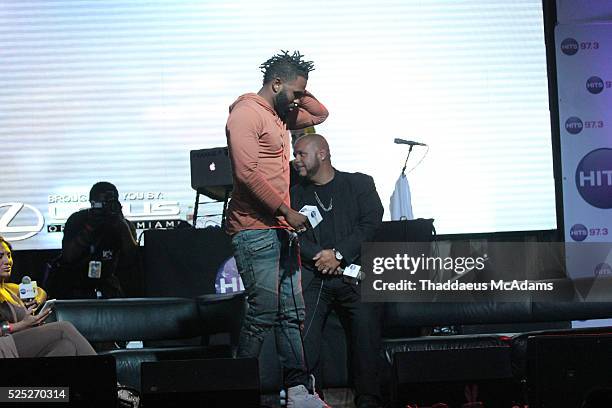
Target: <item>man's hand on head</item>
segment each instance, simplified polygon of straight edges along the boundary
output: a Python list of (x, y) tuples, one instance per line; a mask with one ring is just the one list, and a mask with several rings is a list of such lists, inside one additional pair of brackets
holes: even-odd
[(303, 106), (303, 102), (306, 97), (312, 97), (310, 93), (306, 90), (298, 96), (291, 104), (289, 107), (290, 111), (299, 109)]

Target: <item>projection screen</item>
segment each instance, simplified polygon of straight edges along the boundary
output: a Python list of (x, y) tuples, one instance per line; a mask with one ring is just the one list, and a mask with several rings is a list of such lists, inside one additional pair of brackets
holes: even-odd
[[(434, 218), (438, 234), (556, 229), (555, 202), (543, 22), (541, 0), (487, 1), (352, 0), (291, 2), (274, 0), (217, 1), (3, 0), (0, 4), (0, 137), (3, 152), (0, 192), (0, 234), (12, 241), (16, 249), (60, 248), (63, 224), (72, 211), (89, 206), (87, 193), (92, 184), (103, 179), (117, 185), (126, 216), (139, 224), (139, 229), (172, 227), (177, 220), (190, 218), (196, 193), (190, 187), (189, 150), (226, 145), (224, 129), (229, 105), (241, 94), (260, 90), (262, 77), (259, 65), (280, 50), (300, 50), (317, 68), (311, 73), (307, 88), (329, 108), (330, 117), (315, 129), (329, 139), (335, 168), (372, 174), (389, 220), (389, 201), (408, 149), (392, 142), (395, 137), (427, 143), (428, 147), (415, 147), (407, 166), (415, 217)], [(203, 204), (199, 226), (219, 224), (220, 204)]]

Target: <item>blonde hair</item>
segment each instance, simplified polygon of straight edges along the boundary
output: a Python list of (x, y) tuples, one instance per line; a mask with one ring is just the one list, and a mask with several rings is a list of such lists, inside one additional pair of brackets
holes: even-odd
[(9, 249), (10, 250), (12, 251), (12, 247), (10, 243), (10, 242), (7, 241), (4, 237), (0, 235), (0, 243), (5, 243)]
[[(18, 298), (18, 291), (19, 289), (17, 284), (0, 281), (0, 303), (7, 302), (17, 305), (20, 305), (21, 303), (15, 299), (15, 294)], [(13, 252), (12, 251), (12, 246), (4, 237), (0, 236), (0, 246), (3, 242), (8, 247), (9, 251)]]

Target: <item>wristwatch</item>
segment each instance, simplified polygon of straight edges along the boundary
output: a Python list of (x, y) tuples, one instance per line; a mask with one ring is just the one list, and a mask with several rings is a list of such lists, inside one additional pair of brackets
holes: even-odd
[(334, 248), (332, 250), (334, 253), (336, 260), (340, 262), (343, 260), (343, 256), (339, 251)]

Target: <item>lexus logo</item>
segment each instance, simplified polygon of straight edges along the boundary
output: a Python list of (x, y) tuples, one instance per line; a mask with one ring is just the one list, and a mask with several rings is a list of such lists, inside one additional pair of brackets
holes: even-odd
[(12, 202), (14, 203), (0, 203), (0, 234), (10, 241), (18, 241), (27, 239), (35, 235), (42, 230), (44, 223), (44, 219), (41, 213), (34, 207), (28, 204)]

